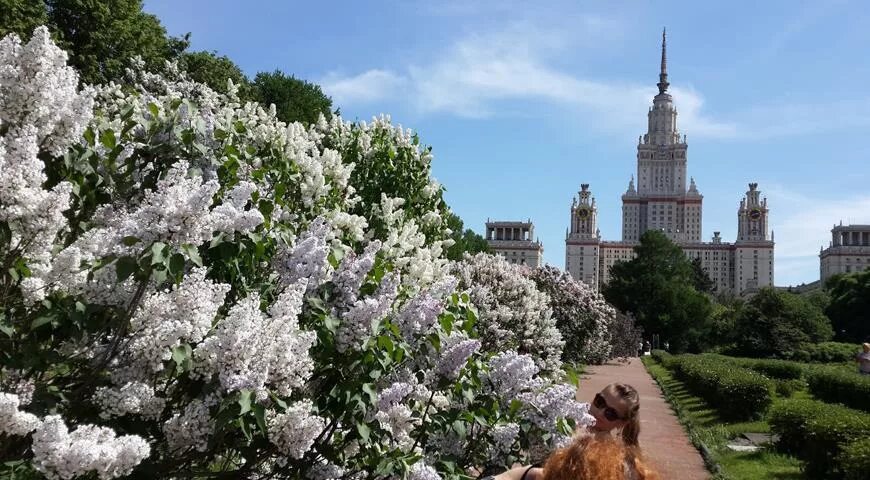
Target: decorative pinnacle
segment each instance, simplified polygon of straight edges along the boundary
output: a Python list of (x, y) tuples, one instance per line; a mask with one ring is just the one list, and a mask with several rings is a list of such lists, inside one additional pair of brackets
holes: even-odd
[(667, 67), (666, 44), (666, 29), (663, 28), (662, 39), (662, 51), (660, 73), (660, 80), (657, 85), (659, 89), (660, 94), (664, 94), (666, 92), (669, 85), (667, 78)]

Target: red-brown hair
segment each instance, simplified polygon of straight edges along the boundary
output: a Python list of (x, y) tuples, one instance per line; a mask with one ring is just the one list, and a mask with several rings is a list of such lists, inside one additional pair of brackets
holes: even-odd
[(554, 452), (546, 461), (543, 468), (543, 480), (659, 480), (658, 475), (648, 467), (641, 457), (638, 449), (608, 435), (599, 437), (589, 436), (576, 438), (570, 445)]

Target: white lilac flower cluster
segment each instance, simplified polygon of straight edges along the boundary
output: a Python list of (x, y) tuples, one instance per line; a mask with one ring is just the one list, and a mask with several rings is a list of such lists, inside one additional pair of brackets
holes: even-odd
[(557, 371), (561, 366), (561, 354), (564, 342), (552, 314), (549, 297), (538, 290), (533, 282), (524, 275), (523, 267), (511, 264), (499, 256), (481, 253), (472, 256), (467, 255), (464, 261), (453, 263), (452, 272), (459, 280), (459, 288), (467, 291), (479, 313), (479, 324), (483, 352), (499, 352), (507, 347), (516, 348), (531, 355), (543, 371)]
[(337, 303), (341, 307), (348, 307), (352, 305), (356, 302), (359, 290), (369, 272), (375, 264), (375, 256), (381, 247), (381, 243), (376, 240), (369, 243), (361, 255), (357, 255), (352, 251), (347, 253), (342, 260), (335, 272), (333, 279), (339, 299)]
[(19, 251), (21, 256), (27, 258), (33, 276), (22, 281), (22, 289), (30, 303), (43, 298), (44, 283), (40, 275), (48, 270), (55, 238), (67, 225), (62, 212), (68, 209), (72, 185), (62, 181), (49, 190), (42, 187), (47, 180), (44, 162), (37, 156), (42, 152), (60, 156), (77, 141), (92, 116), (93, 104), (93, 91), (78, 91), (78, 73), (66, 65), (67, 54), (52, 43), (47, 27), (36, 28), (30, 41), (24, 45), (16, 35), (8, 35), (0, 41), (0, 123), (4, 132), (0, 138), (0, 221), (7, 222), (12, 234), (11, 249)]
[(270, 442), (277, 446), (282, 453), (296, 459), (301, 459), (306, 452), (310, 449), (315, 440), (326, 428), (326, 421), (321, 417), (311, 413), (313, 405), (311, 401), (306, 400), (292, 404), (282, 413), (270, 412), (267, 417), (269, 438)]
[(14, 394), (0, 392), (0, 434), (4, 434), (12, 436), (24, 436), (38, 427), (40, 423), (39, 419), (35, 415), (18, 410), (21, 403), (18, 395)]
[(474, 339), (469, 339), (467, 336), (453, 333), (442, 341), (441, 348), (440, 357), (437, 364), (436, 370), (438, 374), (449, 380), (455, 380), (471, 356), (481, 348), (481, 341)]
[(132, 414), (140, 415), (143, 419), (156, 420), (165, 408), (165, 399), (155, 396), (154, 388), (141, 382), (129, 382), (120, 387), (111, 388), (107, 387), (99, 387), (96, 391), (93, 399), (96, 404), (101, 407), (101, 417), (106, 418), (117, 417)]
[(273, 267), (278, 274), (282, 285), (291, 285), (302, 279), (308, 279), (308, 290), (313, 291), (333, 275), (333, 269), (328, 260), (330, 249), (329, 243), (333, 238), (333, 233), (331, 227), (324, 218), (318, 217), (311, 223), (306, 231), (301, 234), (292, 248), (283, 248), (275, 257), (273, 261)]
[(85, 424), (78, 425), (71, 433), (59, 415), (50, 415), (45, 417), (40, 425), (34, 432), (32, 437), (33, 467), (50, 479), (68, 479), (94, 472), (101, 479), (109, 479), (129, 475), (135, 466), (150, 455), (150, 448), (147, 442), (140, 437), (133, 435), (116, 436), (115, 432), (108, 428)]
[(492, 428), (491, 433), (493, 442), (490, 449), (489, 456), (491, 460), (497, 460), (510, 452), (517, 440), (520, 430), (520, 426), (515, 423), (509, 423), (498, 425)]
[(125, 343), (126, 347), (113, 367), (112, 376), (116, 384), (120, 385), (132, 381), (143, 381), (149, 379), (153, 374), (163, 370), (163, 363), (171, 358), (172, 349), (184, 343), (197, 343), (202, 341), (211, 329), (213, 321), (229, 290), (229, 285), (217, 283), (206, 278), (207, 268), (200, 267), (192, 269), (180, 284), (173, 286), (171, 290), (155, 292), (145, 298), (130, 323), (131, 331)]
[(538, 289), (548, 295), (555, 320), (558, 328), (566, 342), (562, 358), (566, 361), (590, 363), (600, 363), (610, 358), (612, 345), (611, 332), (617, 310), (608, 304), (602, 295), (583, 282), (576, 280), (568, 273), (550, 266), (546, 266), (529, 270), (528, 275), (535, 283)]
[(227, 317), (218, 323), (213, 334), (209, 335), (194, 351), (198, 371), (207, 376), (216, 376), (226, 393), (246, 389), (254, 392), (257, 400), (262, 401), (268, 396), (267, 386), (280, 395), (287, 396), (304, 384), (313, 368), (313, 362), (308, 353), (316, 338), (316, 333), (299, 330), (298, 316), (301, 312), (303, 296), (308, 284), (308, 280), (302, 279), (284, 289), (265, 315), (260, 309), (260, 295), (252, 294), (235, 305), (228, 311)]
[(507, 351), (495, 355), (489, 361), (489, 370), (484, 378), (487, 385), (501, 398), (504, 403), (508, 404), (520, 394), (525, 391), (537, 389), (543, 386), (543, 379), (537, 376), (539, 370), (530, 356), (518, 354), (514, 351)]
[(457, 284), (456, 277), (447, 276), (431, 286), (420, 291), (413, 297), (402, 305), (395, 317), (394, 321), (398, 326), (405, 341), (412, 344), (416, 336), (428, 333), (437, 320), (438, 316), (443, 312), (445, 304), (445, 296), (454, 291)]
[(214, 432), (215, 422), (210, 413), (210, 405), (214, 403), (213, 399), (202, 400), (194, 399), (186, 405), (182, 413), (176, 413), (168, 420), (164, 424), (162, 428), (170, 452), (182, 452), (191, 449), (201, 452), (207, 451), (208, 441)]
[(408, 477), (409, 480), (441, 480), (441, 477), (434, 468), (428, 465), (423, 461), (421, 460), (411, 466)]
[(381, 202), (373, 208), (373, 214), (378, 216), (389, 230), (383, 242), (382, 248), (386, 257), (399, 269), (406, 273), (405, 284), (411, 287), (422, 285), (429, 285), (443, 279), (447, 276), (449, 268), (449, 262), (442, 257), (443, 251), (452, 244), (452, 240), (447, 240), (432, 242), (431, 246), (427, 247), (427, 240), (420, 227), (415, 220), (406, 218), (405, 211), (401, 208), (405, 201), (401, 198), (392, 198), (382, 193)]
[(339, 352), (344, 352), (348, 349), (361, 348), (371, 336), (375, 327), (389, 312), (398, 295), (400, 280), (400, 274), (393, 272), (388, 272), (382, 279), (378, 289), (370, 296), (357, 300), (342, 317), (342, 321), (336, 333), (336, 345)]
[(588, 414), (590, 404), (576, 401), (576, 389), (570, 385), (560, 384), (553, 384), (535, 391), (519, 393), (518, 397), (525, 405), (522, 411), (525, 419), (548, 431), (555, 431), (556, 422), (560, 418), (573, 419), (577, 426), (586, 426), (594, 424), (594, 417)]

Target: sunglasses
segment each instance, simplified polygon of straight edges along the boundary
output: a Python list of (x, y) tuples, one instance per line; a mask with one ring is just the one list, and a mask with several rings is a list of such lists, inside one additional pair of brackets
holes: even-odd
[(605, 418), (609, 421), (625, 420), (622, 416), (621, 417), (615, 408), (609, 407), (604, 397), (599, 393), (594, 397), (593, 404), (596, 408), (603, 410)]

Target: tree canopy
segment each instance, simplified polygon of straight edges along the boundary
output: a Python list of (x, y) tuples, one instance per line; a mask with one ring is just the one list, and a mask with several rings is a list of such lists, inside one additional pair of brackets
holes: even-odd
[(189, 76), (194, 81), (206, 84), (214, 90), (221, 93), (227, 93), (227, 79), (232, 80), (240, 89), (240, 96), (248, 98), (250, 88), (248, 79), (239, 67), (229, 57), (220, 55), (216, 52), (200, 51), (196, 52), (184, 52), (179, 59), (179, 65)]
[(464, 222), (454, 213), (451, 212), (447, 214), (447, 225), (452, 231), (451, 238), (455, 243), (447, 249), (446, 258), (453, 260), (461, 260), (465, 252), (472, 254), (489, 251), (488, 245), (486, 239), (469, 228), (464, 228)]
[(635, 249), (636, 257), (630, 261), (617, 263), (610, 269), (610, 279), (603, 289), (604, 297), (619, 310), (632, 313), (646, 334), (659, 334), (663, 341), (668, 340), (673, 350), (700, 350), (709, 341), (705, 332), (712, 307), (710, 298), (696, 289), (698, 281), (697, 274), (690, 261), (678, 246), (668, 239), (662, 232), (651, 230), (644, 233)]
[(264, 105), (275, 104), (278, 119), (288, 123), (298, 121), (304, 124), (310, 124), (315, 123), (322, 112), (328, 118), (331, 114), (332, 100), (322, 92), (320, 86), (297, 78), (292, 75), (287, 75), (278, 69), (271, 73), (265, 72), (258, 73), (252, 83), (254, 98)]
[(69, 63), (78, 70), (82, 81), (86, 83), (104, 83), (122, 78), (133, 57), (140, 57), (148, 68), (154, 71), (160, 71), (165, 61), (175, 59), (188, 47), (188, 39), (169, 36), (157, 17), (143, 12), (142, 0), (116, 0), (111, 2), (95, 0), (46, 0), (49, 25), (60, 41), (60, 45), (70, 54)]
[(748, 301), (736, 319), (737, 349), (740, 354), (755, 357), (766, 357), (770, 356), (787, 358), (805, 342), (823, 342), (831, 339), (833, 333), (828, 319), (817, 305), (805, 298), (788, 292), (778, 291), (770, 287), (766, 287)]
[(858, 342), (865, 342), (870, 341), (870, 269), (860, 272), (837, 275), (829, 279), (826, 284), (831, 298), (826, 312), (830, 319), (837, 339), (841, 341)]

